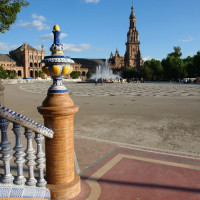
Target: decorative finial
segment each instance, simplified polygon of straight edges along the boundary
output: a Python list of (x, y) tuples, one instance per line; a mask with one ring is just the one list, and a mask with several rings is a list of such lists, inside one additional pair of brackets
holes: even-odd
[(52, 32), (53, 32), (54, 36), (54, 44), (56, 45), (60, 44), (60, 32), (61, 34), (60, 27), (57, 25), (55, 25)]
[(43, 43), (41, 47), (42, 51), (44, 51), (44, 47)]
[(131, 13), (130, 17), (134, 17), (136, 15), (134, 13), (133, 0), (132, 1)]
[(45, 56), (44, 60), (41, 61), (46, 64), (42, 69), (43, 69), (43, 72), (49, 76), (52, 76), (53, 80), (53, 84), (49, 89), (48, 93), (66, 93), (67, 91), (67, 89), (62, 84), (62, 76), (64, 76), (68, 75), (73, 71), (73, 67), (69, 64), (73, 64), (75, 62), (69, 57), (63, 55), (64, 48), (63, 44), (60, 43), (60, 32), (61, 34), (60, 27), (57, 25), (53, 26), (54, 42), (51, 47), (50, 50), (52, 53), (52, 55), (50, 56)]
[(60, 29), (59, 25), (55, 24), (57, 25), (54, 25), (53, 31), (59, 31), (60, 33)]

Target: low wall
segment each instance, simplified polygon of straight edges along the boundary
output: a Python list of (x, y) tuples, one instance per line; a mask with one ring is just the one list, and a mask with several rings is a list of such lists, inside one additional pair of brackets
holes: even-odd
[[(54, 80), (50, 79), (2, 79), (3, 86), (4, 85), (11, 84), (26, 83), (36, 83), (47, 82), (51, 82)], [(80, 79), (63, 79), (63, 82), (79, 82), (83, 80)]]

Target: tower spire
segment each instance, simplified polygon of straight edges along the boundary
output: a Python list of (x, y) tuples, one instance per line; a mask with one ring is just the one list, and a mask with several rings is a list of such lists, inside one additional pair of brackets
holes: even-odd
[(131, 13), (130, 18), (131, 18), (135, 17), (133, 4), (133, 0), (132, 0)]
[(139, 40), (139, 36), (138, 32), (136, 28), (136, 17), (134, 12), (133, 1), (134, 0), (132, 0), (132, 4), (130, 18), (129, 16), (130, 21), (129, 32), (128, 30), (127, 37), (126, 47), (125, 60), (125, 66), (134, 67), (139, 67), (140, 65), (140, 51), (139, 47), (140, 43)]

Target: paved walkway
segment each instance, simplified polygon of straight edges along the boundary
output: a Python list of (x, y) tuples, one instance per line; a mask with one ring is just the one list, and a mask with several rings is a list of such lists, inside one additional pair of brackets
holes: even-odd
[[(160, 200), (200, 200), (200, 159), (163, 153), (154, 152), (145, 150), (141, 150), (117, 147), (104, 155), (97, 161), (81, 172), (82, 184), (82, 193), (76, 198), (74, 200), (117, 200)], [(102, 146), (101, 150), (107, 151), (114, 147), (107, 144), (98, 144), (95, 149), (91, 148), (91, 152), (93, 149), (93, 156), (98, 155), (94, 152), (98, 150), (101, 145)], [(85, 154), (84, 161), (91, 160), (91, 156), (89, 160)], [(95, 145), (94, 141), (92, 145)]]
[[(93, 84), (85, 84), (81, 83), (77, 84), (73, 83), (69, 83), (63, 82), (64, 85), (68, 88), (70, 97), (71, 96), (126, 96), (131, 97), (135, 96), (154, 97), (199, 97), (200, 93), (199, 86), (199, 84), (174, 84), (166, 83), (162, 84), (162, 83), (158, 84), (152, 83), (145, 83), (141, 84), (131, 83), (127, 84), (127, 83), (123, 84), (119, 83), (111, 84), (102, 84), (104, 85), (99, 84), (96, 86)], [(46, 94), (46, 93), (48, 89), (51, 84), (51, 81), (46, 83), (22, 84), (20, 87), (21, 90), (28, 92), (35, 93), (39, 93)]]
[[(199, 171), (200, 159), (194, 159), (187, 157), (189, 155), (179, 156), (175, 156), (162, 154), (160, 149), (154, 149), (154, 153), (142, 147), (150, 147), (168, 149), (195, 153), (199, 154), (199, 113), (199, 85), (177, 85), (168, 84), (164, 85), (154, 84), (109, 84), (101, 86), (96, 86), (89, 84), (85, 87), (81, 84), (69, 84), (68, 87), (76, 104), (80, 106), (80, 111), (76, 114), (75, 127), (75, 149), (81, 171), (82, 183), (82, 192), (76, 200), (90, 199), (117, 200), (161, 200), (185, 200), (200, 200), (200, 178)], [(46, 98), (47, 84), (24, 84), (20, 90), (17, 86), (7, 86), (5, 95), (6, 105), (11, 108), (43, 124), (42, 116), (38, 113), (36, 108)], [(134, 149), (121, 148), (122, 145), (128, 145)], [(9, 138), (9, 141), (15, 141), (13, 133), (13, 138)], [(176, 152), (169, 152), (173, 154)]]

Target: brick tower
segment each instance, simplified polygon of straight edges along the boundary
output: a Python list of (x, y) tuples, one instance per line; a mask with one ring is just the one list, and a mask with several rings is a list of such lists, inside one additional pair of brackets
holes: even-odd
[(136, 17), (135, 15), (133, 5), (131, 8), (131, 13), (129, 19), (130, 19), (130, 23), (129, 30), (127, 34), (126, 50), (125, 55), (125, 59), (124, 61), (125, 67), (139, 68), (142, 64), (142, 60), (140, 51), (139, 47), (140, 43), (139, 40), (139, 36), (138, 32), (136, 28)]

